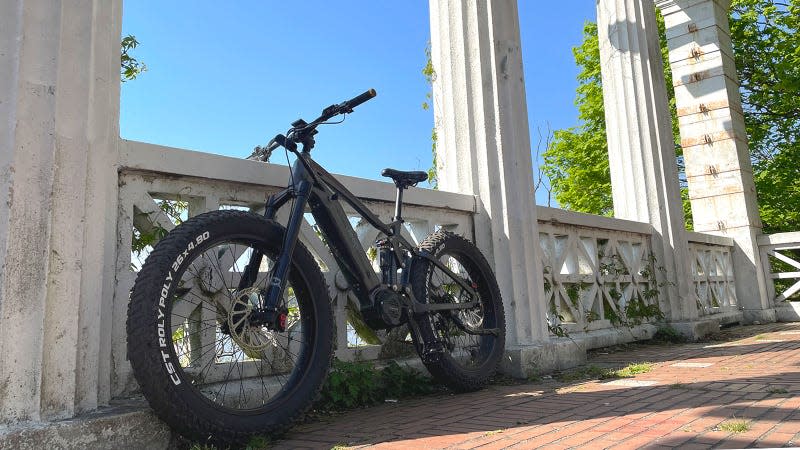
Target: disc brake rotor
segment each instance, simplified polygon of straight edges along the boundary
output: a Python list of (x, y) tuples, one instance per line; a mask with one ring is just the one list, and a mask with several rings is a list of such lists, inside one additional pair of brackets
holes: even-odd
[(261, 289), (254, 287), (236, 292), (228, 316), (227, 323), (231, 338), (243, 351), (249, 358), (260, 358), (264, 350), (270, 347), (277, 347), (278, 343), (274, 334), (262, 325), (251, 325), (250, 320), (251, 313), (260, 304)]

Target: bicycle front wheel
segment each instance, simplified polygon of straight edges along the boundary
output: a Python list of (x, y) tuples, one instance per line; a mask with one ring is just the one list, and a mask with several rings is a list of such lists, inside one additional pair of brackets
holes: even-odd
[[(329, 368), (332, 355), (333, 318), (328, 291), (318, 265), (300, 242), (294, 252), (285, 293), (278, 306), (281, 326), (269, 328), (250, 322), (251, 314), (259, 304), (283, 242), (284, 228), (253, 213), (228, 210), (210, 212), (185, 221), (158, 243), (139, 273), (132, 292), (128, 313), (128, 353), (135, 376), (151, 406), (160, 418), (189, 439), (223, 445), (244, 443), (252, 436), (280, 432), (307, 410), (319, 392)], [(241, 275), (256, 250), (264, 254), (254, 285), (239, 290)]]

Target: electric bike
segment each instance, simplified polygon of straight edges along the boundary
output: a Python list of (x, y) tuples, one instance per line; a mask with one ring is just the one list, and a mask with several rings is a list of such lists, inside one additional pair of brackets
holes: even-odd
[[(128, 357), (144, 396), (160, 418), (188, 439), (225, 445), (245, 442), (252, 436), (283, 431), (309, 409), (326, 379), (334, 352), (334, 318), (329, 291), (319, 264), (298, 237), (305, 213), (310, 212), (319, 233), (358, 302), (358, 313), (374, 331), (407, 326), (411, 343), (429, 372), (439, 381), (457, 391), (479, 390), (494, 373), (504, 351), (505, 323), (501, 294), (489, 263), (468, 239), (439, 229), (417, 245), (402, 236), (403, 191), (427, 179), (426, 172), (385, 169), (381, 174), (393, 180), (398, 192), (393, 220), (386, 224), (311, 157), (319, 126), (348, 113), (377, 94), (372, 89), (352, 99), (326, 108), (314, 121), (296, 120), (286, 134), (280, 134), (249, 158), (262, 161), (279, 146), (296, 155), (287, 189), (267, 198), (263, 215), (241, 210), (216, 210), (187, 219), (157, 243), (138, 273), (128, 308)], [(379, 270), (375, 270), (352, 228), (343, 202), (380, 232), (375, 244)], [(288, 220), (277, 221), (280, 208), (288, 208)]]

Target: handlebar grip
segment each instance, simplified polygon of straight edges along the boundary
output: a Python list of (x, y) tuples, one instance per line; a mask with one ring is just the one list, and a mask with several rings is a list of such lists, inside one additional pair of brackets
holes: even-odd
[(348, 109), (352, 109), (369, 100), (373, 98), (377, 95), (375, 89), (369, 89), (363, 93), (345, 102)]

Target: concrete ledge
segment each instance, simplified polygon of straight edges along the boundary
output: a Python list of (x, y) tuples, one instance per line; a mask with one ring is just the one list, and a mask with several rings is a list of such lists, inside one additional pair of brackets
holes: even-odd
[(744, 319), (743, 311), (731, 311), (729, 312), (719, 313), (701, 318), (694, 321), (681, 321), (669, 322), (669, 325), (676, 329), (677, 332), (689, 340), (695, 341), (718, 331), (721, 325), (725, 325), (737, 323), (742, 323)]
[[(284, 188), (289, 179), (289, 168), (285, 165), (255, 162), (243, 159), (202, 152), (176, 148), (122, 139), (120, 143), (120, 169), (142, 171), (182, 176)], [(476, 210), (475, 196), (422, 188), (409, 188), (404, 195), (404, 201), (406, 205), (443, 208), (472, 213)], [(390, 182), (378, 181), (337, 174), (333, 175), (360, 199), (394, 203), (396, 194), (396, 186)]]
[(172, 436), (168, 427), (157, 418), (143, 400), (116, 402), (111, 406), (67, 420), (55, 422), (17, 424), (12, 426), (0, 426), (0, 450), (34, 449), (166, 449), (170, 444)]
[(514, 347), (506, 349), (505, 355), (500, 367), (502, 373), (515, 378), (525, 378), (577, 366), (586, 362), (586, 349), (582, 342), (577, 340), (561, 339), (536, 345)]
[(637, 341), (651, 339), (658, 327), (650, 324), (643, 324), (630, 328), (624, 327), (599, 330), (582, 333), (572, 333), (569, 337), (552, 339), (552, 341), (536, 345), (513, 347), (507, 349), (504, 359), (501, 364), (500, 371), (505, 374), (517, 378), (525, 378), (550, 372), (572, 368), (584, 364), (587, 360), (586, 351), (590, 349), (599, 348)]
[(743, 324), (759, 324), (772, 323), (776, 322), (776, 308), (771, 308), (769, 309), (743, 309)]
[(583, 341), (587, 350), (612, 346), (643, 340), (651, 339), (657, 331), (657, 326), (650, 324), (642, 324), (630, 328), (623, 326), (618, 328), (606, 329), (588, 332), (578, 335), (572, 335), (573, 339), (578, 339)]
[(781, 322), (796, 322), (800, 321), (800, 302), (782, 302), (775, 309), (776, 321)]
[(597, 229), (628, 232), (648, 235), (653, 234), (653, 226), (647, 223), (607, 217), (541, 206), (536, 206), (537, 214), (537, 221), (541, 224), (567, 225)]

